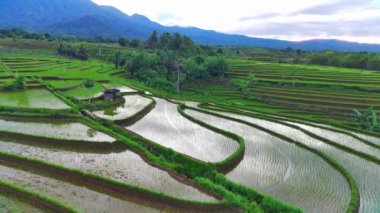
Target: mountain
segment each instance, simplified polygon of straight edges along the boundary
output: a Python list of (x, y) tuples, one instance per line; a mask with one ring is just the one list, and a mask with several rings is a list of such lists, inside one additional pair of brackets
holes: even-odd
[(216, 45), (226, 45), (249, 46), (276, 48), (285, 48), (289, 47), (307, 50), (318, 50), (357, 51), (380, 52), (380, 45), (374, 44), (365, 44), (335, 40), (312, 40), (300, 42), (294, 42), (272, 39), (255, 38), (239, 35), (232, 35), (191, 27), (167, 27), (151, 21), (147, 17), (140, 15), (134, 15), (130, 16), (113, 7), (107, 6), (100, 6), (89, 0), (0, 0), (0, 28), (10, 28), (17, 27), (31, 31), (50, 32), (55, 34), (70, 35), (76, 35), (90, 37), (100, 36), (117, 38), (117, 37), (140, 38), (144, 39), (148, 37), (154, 29), (159, 32), (178, 32), (182, 34), (190, 36), (193, 40), (199, 44)]

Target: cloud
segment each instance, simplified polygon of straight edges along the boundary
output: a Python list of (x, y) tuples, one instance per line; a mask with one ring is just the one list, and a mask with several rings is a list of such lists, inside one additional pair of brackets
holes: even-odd
[(265, 19), (277, 17), (281, 15), (282, 14), (276, 13), (264, 13), (254, 16), (245, 16), (238, 19), (241, 21), (247, 21), (261, 19)]
[[(372, 19), (348, 21), (344, 22), (338, 21), (333, 21), (328, 23), (324, 22), (313, 21), (303, 22), (289, 22), (283, 23), (275, 22), (263, 23), (250, 26), (239, 30), (235, 30), (234, 33), (258, 36), (277, 36), (298, 37), (302, 34), (302, 37), (343, 37), (347, 36), (354, 37), (377, 37), (380, 33), (380, 17), (370, 18)], [(367, 26), (369, 27), (362, 27)]]
[(379, 16), (380, 18), (380, 0), (320, 0), (316, 1), (300, 0), (272, 0), (258, 1), (246, 0), (224, 1), (185, 0), (181, 1), (169, 0), (126, 0), (122, 1), (118, 0), (91, 0), (100, 4), (113, 5), (125, 12), (129, 14), (137, 13), (142, 14), (159, 23), (170, 26), (174, 25), (179, 26), (192, 26), (227, 33), (243, 34), (248, 36), (273, 37), (283, 39), (300, 40), (304, 38), (319, 38), (330, 37), (345, 38), (343, 36), (348, 36), (351, 40), (363, 42), (367, 42), (369, 38), (380, 44)]
[(319, 5), (303, 9), (290, 14), (289, 13), (290, 16), (303, 15), (330, 15), (334, 14), (348, 10), (359, 9), (367, 8), (374, 1), (372, 0), (359, 0), (361, 1), (355, 0), (340, 0), (340, 1), (327, 4)]
[(161, 13), (157, 15), (157, 19), (160, 21), (166, 22), (171, 21), (181, 21), (182, 19), (180, 17), (176, 16), (169, 12), (165, 12)]
[(305, 7), (294, 12), (290, 12), (281, 14), (277, 13), (263, 13), (256, 16), (247, 16), (239, 19), (242, 24), (227, 33), (241, 34), (258, 37), (277, 38), (295, 40), (302, 40), (316, 38), (334, 38), (347, 39), (364, 42), (370, 42), (369, 39), (373, 42), (379, 43), (380, 27), (380, 9), (374, 6), (374, 0), (339, 0), (334, 2)]

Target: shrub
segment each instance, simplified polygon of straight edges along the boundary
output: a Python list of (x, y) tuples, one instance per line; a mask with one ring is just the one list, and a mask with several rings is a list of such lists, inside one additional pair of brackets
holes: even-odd
[(353, 115), (356, 125), (360, 128), (364, 130), (373, 131), (379, 131), (380, 129), (380, 123), (378, 123), (378, 119), (377, 114), (374, 110), (372, 106), (367, 109), (367, 110), (363, 112), (359, 112), (358, 110), (352, 110), (354, 111), (354, 115)]
[(147, 85), (160, 90), (170, 92), (174, 91), (175, 87), (174, 83), (173, 83), (169, 81), (164, 78), (160, 77), (158, 77), (153, 79), (152, 79), (146, 82)]
[(138, 73), (137, 72), (137, 76), (138, 80), (142, 81), (147, 82), (153, 79), (157, 78), (158, 74), (155, 70), (149, 68), (147, 69), (146, 69)]
[(206, 69), (211, 76), (214, 77), (222, 76), (223, 77), (226, 71), (228, 71), (229, 68), (227, 62), (225, 58), (218, 56), (220, 57), (211, 57), (207, 59), (205, 63)]
[(58, 54), (64, 56), (78, 59), (83, 60), (88, 60), (89, 56), (86, 48), (82, 45), (77, 46), (75, 45), (71, 45), (69, 44), (67, 45), (60, 43), (58, 48), (57, 49)]
[(90, 88), (94, 87), (95, 84), (93, 80), (89, 79), (85, 79), (87, 80), (84, 80), (84, 86), (89, 89)]
[(25, 78), (22, 76), (17, 76), (15, 80), (7, 81), (4, 84), (0, 89), (0, 90), (5, 91), (10, 91), (25, 90), (26, 88)]

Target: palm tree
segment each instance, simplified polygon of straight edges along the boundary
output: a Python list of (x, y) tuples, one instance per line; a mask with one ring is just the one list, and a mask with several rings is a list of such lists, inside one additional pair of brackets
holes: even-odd
[(361, 112), (355, 109), (353, 110), (354, 114), (354, 119), (357, 125), (362, 129), (370, 131), (379, 131), (380, 129), (380, 124), (378, 123), (378, 119), (377, 114), (374, 110), (373, 105), (366, 110), (367, 111)]
[(254, 73), (250, 73), (248, 77), (248, 81), (249, 80), (246, 86), (247, 88), (249, 87), (253, 87), (253, 85), (257, 83), (257, 80)]

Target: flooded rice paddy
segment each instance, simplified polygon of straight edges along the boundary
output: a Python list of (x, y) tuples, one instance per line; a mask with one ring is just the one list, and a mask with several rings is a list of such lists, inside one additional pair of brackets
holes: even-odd
[(76, 140), (81, 140), (97, 142), (112, 142), (116, 140), (103, 133), (97, 131), (83, 124), (78, 122), (62, 121), (46, 120), (41, 122), (35, 121), (25, 121), (9, 120), (0, 118), (0, 131), (7, 131), (24, 134), (37, 136), (48, 137), (59, 139)]
[[(127, 211), (132, 212), (153, 212), (158, 211), (154, 209), (136, 204), (135, 203), (122, 200), (109, 196), (105, 194), (90, 190), (90, 189), (47, 177), (16, 169), (0, 165), (0, 178), (7, 181), (37, 192), (42, 193), (65, 203), (83, 212), (123, 212)], [(28, 208), (22, 207), (23, 211), (19, 211), (20, 212), (40, 212), (38, 211), (31, 211), (34, 209), (27, 207)], [(13, 206), (12, 203), (7, 201), (6, 204)], [(6, 210), (0, 206), (0, 207), (1, 211)], [(2, 204), (0, 195), (0, 205)], [(12, 212), (18, 212), (18, 211), (11, 211)]]
[(272, 122), (240, 115), (236, 115), (228, 113), (220, 113), (228, 116), (238, 118), (261, 126), (298, 141), (310, 147), (323, 152), (333, 158), (349, 172), (357, 182), (360, 196), (360, 207), (359, 212), (377, 212), (380, 208), (380, 183), (380, 167), (379, 165), (368, 161), (351, 154), (320, 141), (313, 138), (296, 129)]
[(206, 201), (211, 202), (216, 201), (215, 198), (209, 196), (188, 185), (185, 184), (175, 179), (166, 172), (157, 168), (153, 167), (147, 163), (138, 155), (130, 151), (125, 151), (120, 153), (104, 154), (98, 154), (80, 153), (68, 151), (62, 151), (58, 149), (39, 148), (6, 141), (0, 141), (0, 150), (10, 153), (47, 161), (57, 165), (61, 165), (65, 167), (79, 169), (85, 172), (96, 174), (116, 180), (135, 185), (173, 196), (189, 200)]
[(155, 108), (148, 114), (134, 125), (128, 127), (128, 129), (163, 146), (173, 149), (173, 150), (203, 161), (210, 162), (218, 162), (224, 160), (235, 152), (238, 148), (239, 144), (231, 139), (216, 133), (190, 121), (181, 115), (177, 110), (177, 105), (161, 99), (155, 99), (157, 103)]
[(66, 109), (71, 108), (63, 102), (52, 94), (52, 93), (45, 89), (31, 89), (31, 90), (11, 92), (0, 92), (0, 106), (14, 107), (31, 108), (36, 108), (57, 109)]
[[(22, 213), (26, 212), (31, 213), (42, 213), (43, 211), (21, 200), (16, 199), (16, 198), (1, 194), (0, 195), (0, 208), (1, 212), (18, 213)], [(0, 166), (0, 173), (2, 172), (2, 168)]]
[(327, 130), (320, 128), (309, 126), (301, 124), (291, 123), (292, 124), (296, 125), (306, 130), (323, 137), (324, 138), (328, 139), (337, 143), (356, 150), (359, 151), (363, 152), (376, 157), (380, 158), (380, 149), (377, 149), (362, 142), (356, 139), (351, 136), (344, 134)]
[(348, 184), (342, 175), (329, 164), (315, 154), (249, 126), (210, 115), (191, 110), (186, 110), (186, 113), (195, 118), (200, 119), (219, 128), (225, 129), (242, 136), (245, 140), (246, 146), (246, 150), (244, 158), (236, 168), (227, 174), (228, 178), (234, 181), (256, 189), (262, 192), (279, 198), (287, 202), (302, 208), (308, 212), (344, 212), (348, 205), (350, 198), (350, 189)]
[(129, 96), (124, 96), (125, 102), (122, 106), (118, 106), (107, 108), (103, 110), (96, 111), (92, 112), (97, 116), (106, 119), (115, 121), (119, 120), (123, 120), (129, 118), (137, 113), (143, 109), (152, 102), (152, 100), (138, 95), (127, 95)]

